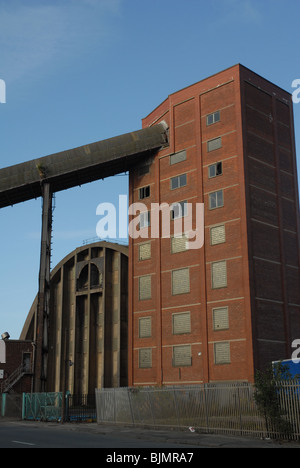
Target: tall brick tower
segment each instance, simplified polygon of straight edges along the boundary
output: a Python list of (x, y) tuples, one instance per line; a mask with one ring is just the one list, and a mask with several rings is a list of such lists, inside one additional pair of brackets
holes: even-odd
[[(274, 360), (291, 358), (293, 340), (300, 337), (300, 245), (299, 203), (294, 136), (293, 112), (291, 95), (243, 66), (237, 65), (171, 95), (142, 121), (145, 128), (165, 120), (169, 126), (170, 146), (161, 150), (154, 158), (142, 164), (130, 173), (130, 203), (143, 202), (149, 212), (140, 214), (141, 237), (129, 240), (129, 385), (160, 385), (193, 384), (222, 381), (253, 381), (255, 370)], [(204, 247), (197, 249), (187, 249), (187, 241), (172, 236), (172, 224), (178, 215), (175, 211), (171, 213), (171, 236), (167, 238), (152, 238), (148, 228), (151, 223), (151, 203), (180, 203), (183, 208), (181, 215), (185, 215), (185, 203), (204, 203), (205, 235)]]

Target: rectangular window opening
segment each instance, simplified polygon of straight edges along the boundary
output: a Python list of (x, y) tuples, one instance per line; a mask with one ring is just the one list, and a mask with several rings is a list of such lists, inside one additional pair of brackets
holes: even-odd
[(140, 261), (147, 260), (151, 258), (151, 242), (146, 242), (148, 243), (144, 243), (140, 245), (139, 246), (139, 259)]
[(184, 150), (170, 156), (170, 165), (172, 165), (185, 161), (187, 158), (186, 151)]
[(140, 229), (151, 226), (150, 225), (150, 219), (151, 221), (150, 211), (146, 211), (148, 212), (140, 213)]
[(210, 242), (212, 246), (215, 245), (221, 244), (226, 242), (226, 236), (225, 225), (219, 225), (221, 226), (216, 226), (211, 228), (210, 231)]
[(224, 206), (224, 201), (223, 190), (218, 190), (220, 191), (213, 192), (209, 194), (209, 208), (210, 210), (222, 207)]
[(178, 346), (174, 346), (173, 349), (173, 367), (182, 367), (191, 366), (192, 362), (191, 345), (182, 345)]
[(219, 162), (212, 165), (210, 165), (208, 169), (209, 173), (209, 178), (213, 178), (219, 176), (223, 174), (222, 166), (222, 162)]
[(180, 218), (187, 216), (188, 212), (188, 208), (187, 201), (180, 201), (182, 202), (177, 202), (172, 204), (171, 211), (171, 218), (172, 220)]
[(218, 261), (220, 262), (216, 262), (212, 263), (211, 271), (212, 273), (212, 289), (216, 289), (223, 288), (227, 287), (227, 265), (226, 261)]
[(184, 312), (180, 313), (177, 313), (173, 314), (173, 335), (190, 334), (191, 332), (191, 313), (189, 312)]
[(139, 319), (139, 338), (150, 338), (152, 335), (152, 321), (151, 317), (147, 317)]
[(139, 299), (140, 301), (144, 300), (148, 300), (151, 299), (152, 295), (152, 289), (151, 285), (152, 285), (151, 279), (151, 275), (147, 275), (149, 276), (144, 276), (139, 278)]
[(146, 348), (144, 349), (140, 349), (139, 352), (139, 368), (142, 369), (152, 368), (152, 349), (150, 348)]
[(182, 174), (182, 175), (171, 178), (170, 182), (171, 190), (172, 190), (183, 187), (187, 185), (187, 176), (186, 174)]
[(214, 331), (225, 330), (229, 329), (228, 307), (223, 307), (219, 308), (214, 308), (213, 311), (213, 329)]
[(143, 199), (150, 197), (150, 186), (145, 186), (147, 187), (143, 187), (139, 189), (139, 198), (140, 200)]
[(189, 268), (182, 268), (184, 269), (174, 270), (172, 272), (172, 295), (185, 294), (190, 292), (190, 273)]
[(228, 342), (219, 342), (214, 344), (214, 354), (215, 364), (230, 364), (231, 362), (230, 349), (230, 343)]
[(220, 111), (217, 111), (208, 115), (207, 116), (206, 120), (207, 122), (207, 126), (214, 124), (220, 121)]
[(210, 152), (218, 149), (222, 147), (222, 141), (221, 137), (219, 137), (208, 141), (207, 144), (207, 151)]

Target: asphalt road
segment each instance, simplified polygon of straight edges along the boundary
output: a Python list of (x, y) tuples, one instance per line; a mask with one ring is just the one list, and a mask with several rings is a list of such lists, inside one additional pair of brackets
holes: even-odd
[[(173, 461), (169, 459), (165, 460), (158, 457), (158, 452), (169, 458), (171, 453), (183, 454), (181, 461), (186, 465), (196, 461), (201, 462), (200, 456), (201, 448), (300, 448), (300, 442), (282, 442), (273, 440), (214, 434), (203, 434), (187, 430), (181, 431), (166, 428), (157, 430), (149, 428), (129, 427), (112, 425), (84, 424), (68, 423), (64, 424), (35, 422), (14, 420), (0, 420), (0, 448), (98, 448), (102, 449), (97, 458), (106, 461), (106, 456), (115, 456), (123, 451), (132, 456), (147, 455), (140, 459), (138, 463), (131, 459), (131, 463), (135, 466), (143, 461), (143, 466), (149, 462), (150, 465)], [(119, 461), (112, 458), (110, 462), (114, 463)], [(154, 456), (150, 463), (149, 456)]]
[(175, 449), (178, 450), (182, 448), (186, 449), (194, 446), (185, 444), (171, 443), (166, 441), (154, 440), (150, 436), (148, 441), (140, 437), (136, 434), (129, 431), (109, 433), (90, 432), (89, 430), (73, 430), (68, 426), (53, 425), (49, 426), (41, 424), (40, 426), (30, 423), (10, 422), (0, 423), (0, 448), (97, 448), (114, 449), (118, 448), (122, 449), (139, 448)]

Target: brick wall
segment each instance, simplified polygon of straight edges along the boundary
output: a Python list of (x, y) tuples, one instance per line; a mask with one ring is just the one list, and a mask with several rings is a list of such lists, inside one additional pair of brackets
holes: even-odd
[[(241, 241), (241, 225), (246, 221), (241, 194), (240, 182), (241, 156), (238, 149), (240, 144), (237, 132), (237, 109), (239, 94), (238, 67), (172, 95), (143, 122), (144, 127), (162, 119), (170, 124), (170, 147), (159, 153), (150, 168), (150, 173), (142, 178), (138, 178), (138, 170), (130, 175), (130, 202), (138, 201), (139, 188), (149, 184), (151, 188), (151, 197), (144, 202), (150, 207), (151, 202), (170, 203), (186, 200), (192, 203), (205, 203), (205, 243), (204, 248), (171, 254), (170, 239), (151, 239), (152, 252), (151, 259), (143, 262), (137, 261), (138, 244), (143, 240), (137, 239), (132, 244), (132, 303), (133, 317), (132, 324), (133, 364), (130, 372), (133, 384), (155, 384), (198, 383), (216, 380), (251, 380), (251, 369), (247, 367), (251, 346), (245, 315), (245, 301), (249, 300), (243, 269), (248, 267), (245, 257), (245, 247)], [(172, 271), (188, 267), (190, 279), (189, 292), (176, 295), (172, 294)], [(222, 260), (226, 261), (228, 285), (224, 288), (212, 289), (212, 263)], [(230, 329), (219, 331), (213, 330), (213, 308), (228, 307)], [(174, 314), (190, 312), (191, 328), (189, 333), (175, 335), (172, 328)], [(140, 275), (152, 275), (152, 295), (149, 301), (140, 301), (138, 295), (138, 280)], [(230, 364), (215, 364), (215, 343), (229, 342), (230, 352)], [(175, 346), (190, 346), (191, 354), (190, 365), (181, 366), (174, 365)], [(226, 241), (221, 244), (210, 246), (210, 228), (221, 224), (225, 226)], [(152, 336), (147, 338), (139, 338), (138, 327), (139, 319), (144, 316), (152, 317)], [(223, 189), (224, 206), (214, 210), (209, 210), (209, 197), (211, 193)], [(152, 348), (152, 364), (150, 368), (140, 369), (139, 353), (144, 347)], [(181, 174), (187, 174), (187, 185), (175, 190), (170, 190), (170, 179)], [(209, 165), (222, 161), (222, 176), (209, 178)], [(170, 154), (186, 150), (186, 160), (170, 166)], [(207, 115), (218, 110), (221, 115), (220, 121), (212, 125), (206, 125)], [(208, 152), (208, 141), (218, 137), (222, 139), (221, 148)]]
[[(30, 355), (32, 360), (32, 356), (33, 350), (31, 341), (25, 341), (9, 340), (5, 342), (6, 348), (6, 364), (0, 364), (0, 369), (4, 371), (4, 380), (7, 378), (18, 368), (25, 362), (25, 355)], [(32, 375), (29, 373), (21, 378), (20, 382), (17, 382), (13, 389), (15, 393), (26, 393), (31, 392), (31, 385)], [(0, 383), (4, 382), (0, 379)]]
[(289, 94), (246, 69), (242, 69), (241, 90), (243, 105), (243, 115), (245, 150), (245, 163), (247, 175), (245, 190), (248, 202), (249, 250), (251, 277), (253, 336), (255, 367), (261, 367), (273, 360), (290, 359), (292, 352), (292, 341), (299, 337), (300, 314), (299, 239), (299, 201), (294, 136), (292, 98)]

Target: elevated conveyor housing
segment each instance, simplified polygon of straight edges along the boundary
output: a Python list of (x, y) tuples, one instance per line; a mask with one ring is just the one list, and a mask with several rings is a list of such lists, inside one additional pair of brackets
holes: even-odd
[(73, 149), (43, 157), (9, 167), (0, 169), (0, 208), (12, 205), (42, 196), (42, 182), (50, 183), (52, 193), (64, 190), (128, 171), (146, 157), (151, 155), (163, 146), (167, 145), (167, 126), (164, 122), (154, 126)]

